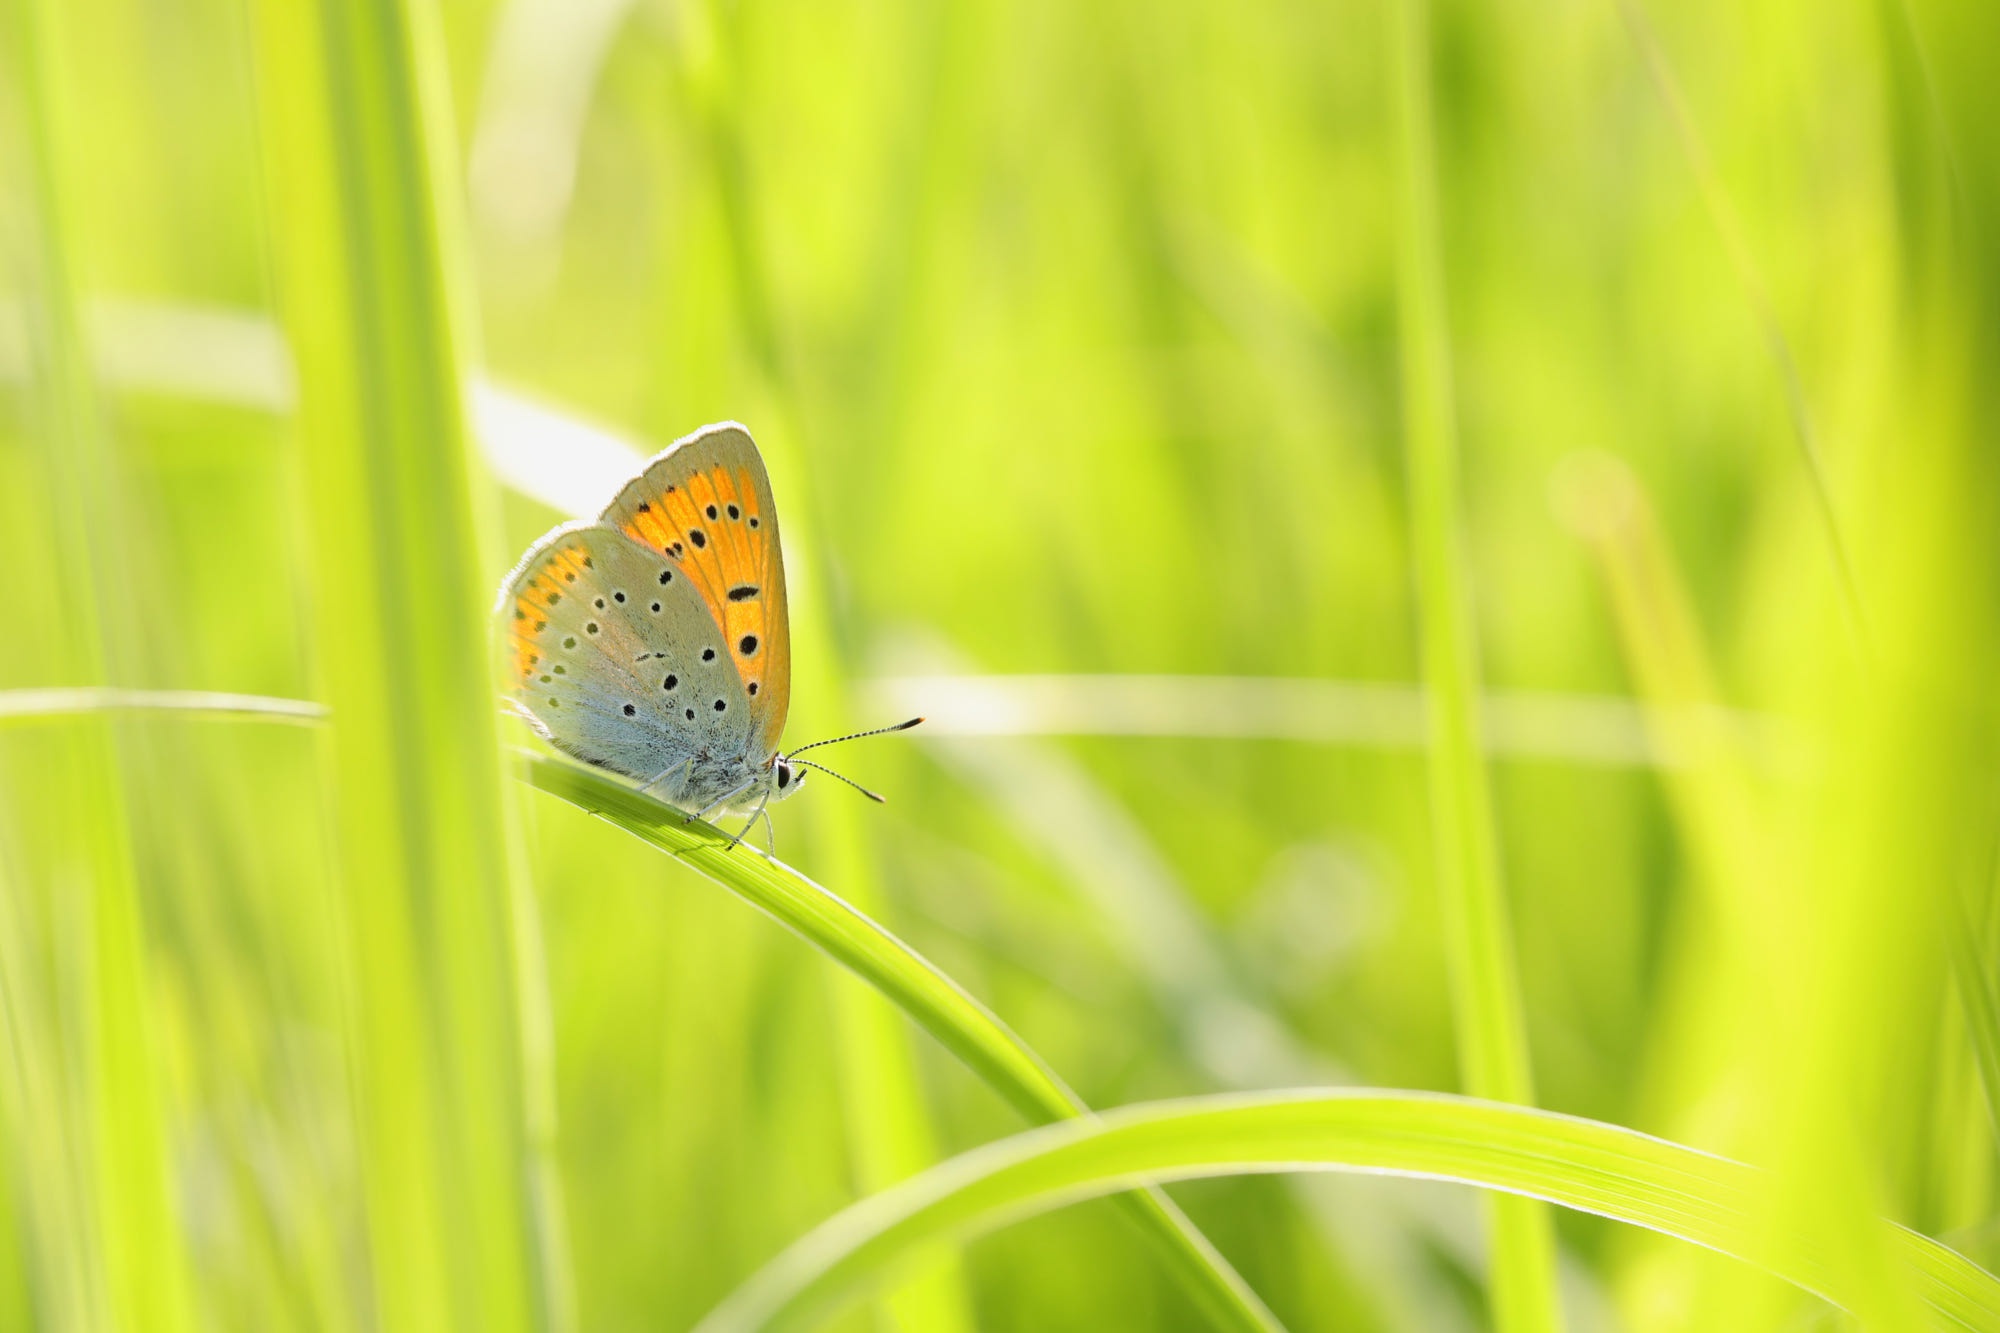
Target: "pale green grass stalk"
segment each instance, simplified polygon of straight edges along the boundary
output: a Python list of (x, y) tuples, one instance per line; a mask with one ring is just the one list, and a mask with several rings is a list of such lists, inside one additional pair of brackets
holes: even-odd
[(2000, 1137), (2000, 1008), (1980, 945), (1982, 936), (1961, 894), (1945, 926), (1952, 953), (1954, 985), (1972, 1044), (1989, 1120)]
[[(1531, 1104), (1534, 1094), (1483, 741), (1479, 656), (1464, 541), (1431, 109), (1431, 52), (1426, 0), (1402, 0), (1390, 18), (1403, 220), (1398, 277), (1403, 409), (1422, 672), (1429, 693), (1431, 818), (1460, 1070), (1467, 1092), (1498, 1100)], [(1496, 1195), (1488, 1203), (1491, 1240), (1487, 1295), (1496, 1326), (1504, 1333), (1534, 1333), (1561, 1327), (1553, 1230), (1544, 1210), (1528, 1200)]]
[[(778, 408), (777, 429), (759, 432), (776, 476), (806, 479), (797, 439), (794, 381), (766, 268), (734, 83), (740, 15), (716, 11), (718, 58), (702, 77), (689, 70), (695, 113), (706, 134), (708, 179), (724, 222), (741, 335), (767, 392)], [(867, 1195), (929, 1166), (938, 1154), (929, 1112), (907, 1037), (893, 1014), (846, 975), (830, 975), (844, 1128), (856, 1187)], [(823, 588), (796, 582), (790, 600), (794, 653), (793, 697), (805, 704), (793, 717), (828, 719), (828, 736), (849, 723), (833, 719), (843, 696), (840, 646)], [(870, 834), (847, 803), (821, 802), (808, 817), (815, 844), (831, 871), (866, 911), (882, 910)], [(909, 1333), (956, 1333), (973, 1328), (970, 1300), (956, 1256), (951, 1256), (890, 1295), (885, 1309)], [(787, 510), (788, 547), (796, 553), (818, 554), (811, 497), (803, 496)]]
[[(1753, 779), (1740, 739), (1717, 725), (1722, 697), (1708, 641), (1677, 561), (1638, 477), (1617, 457), (1587, 453), (1567, 458), (1556, 476), (1556, 508), (1595, 559), (1630, 680), (1655, 739), (1686, 754), (1687, 763), (1660, 774), (1662, 792), (1690, 866), (1691, 891), (1674, 908), (1680, 924), (1667, 937), (1691, 941), (1669, 955), (1642, 1089), (1634, 1101), (1635, 1115), (1677, 1137), (1730, 1152), (1744, 1148), (1741, 1105), (1752, 1094), (1745, 1086), (1769, 1054), (1758, 1046), (1759, 1029), (1740, 1020), (1744, 1004), (1761, 1013), (1771, 1005), (1760, 961), (1785, 945), (1783, 925), (1773, 932), (1756, 906), (1772, 881), (1767, 795)], [(1650, 1315), (1654, 1303), (1629, 1289), (1639, 1273), (1657, 1290), (1690, 1291), (1707, 1264), (1700, 1252), (1627, 1243), (1621, 1275), (1626, 1308), (1642, 1328), (1673, 1326), (1676, 1314)]]
[[(1044, 1062), (984, 1006), (933, 965), (854, 906), (778, 861), (742, 844), (730, 849), (728, 836), (601, 773), (538, 755), (525, 755), (526, 777), (537, 786), (672, 854), (796, 933), (875, 989), (938, 1041), (1026, 1118), (1039, 1124), (1089, 1115), (1089, 1110)], [(1278, 1328), (1274, 1316), (1163, 1192), (1146, 1189), (1123, 1204), (1175, 1264), (1177, 1274), (1221, 1327), (1249, 1330)]]
[[(83, 885), (82, 895), (52, 894), (61, 998), (53, 1008), (71, 1015), (68, 1123), (58, 1127), (39, 1115), (19, 1125), (29, 1154), (77, 1152), (73, 1130), (87, 1143), (72, 1200), (53, 1199), (61, 1184), (45, 1179), (39, 1202), (86, 1223), (53, 1226), (48, 1272), (62, 1276), (51, 1304), (101, 1327), (186, 1328), (191, 1316), (186, 1250), (172, 1205), (174, 1184), (139, 891), (117, 735), (102, 719), (82, 719), (66, 766), (47, 776), (66, 821), (67, 888)], [(133, 632), (124, 598), (118, 475), (78, 312), (81, 257), (76, 254), (72, 196), (82, 169), (68, 119), (82, 93), (68, 78), (64, 5), (28, 0), (9, 7), (8, 62), (25, 124), (27, 214), (37, 285), (31, 296), (27, 343), (40, 360), (33, 425), (48, 507), (54, 577), (61, 582), (63, 620), (36, 637), (46, 664), (70, 682), (99, 684), (131, 665), (121, 637)], [(17, 978), (8, 1017), (24, 1040), (33, 1024)], [(49, 1079), (53, 1067), (22, 1064), (23, 1080)]]
[(86, 1127), (74, 1108), (77, 1099), (57, 1074), (63, 1065), (53, 1052), (62, 1036), (48, 1001), (48, 979), (36, 965), (36, 934), (26, 917), (25, 882), (0, 841), (0, 1120), (9, 1148), (6, 1164), (12, 1226), (25, 1242), (20, 1249), (22, 1300), (53, 1327), (77, 1331), (110, 1329), (109, 1292), (91, 1227), (89, 1164)]
[(480, 551), (482, 499), (465, 423), (461, 297), (456, 292), (448, 199), (455, 189), (440, 52), (428, 4), (273, 1), (256, 6), (258, 83), (272, 203), (279, 289), (297, 370), (321, 678), (336, 721), (330, 730), (337, 861), (336, 944), (342, 960), (375, 1310), (383, 1330), (529, 1330), (561, 1323), (564, 1291), (547, 1175), (532, 1155), (515, 964), (522, 887), (501, 788), (487, 649), (488, 566)]
[(252, 720), (312, 725), (324, 722), (329, 714), (324, 706), (310, 701), (206, 691), (131, 690), (112, 687), (80, 687), (0, 691), (0, 728), (99, 714), (183, 714), (219, 719)]
[[(1423, 749), (1430, 742), (1426, 692), (1408, 685), (1312, 678), (1129, 674), (993, 675), (968, 673), (878, 676), (863, 683), (866, 695), (883, 715), (924, 715), (926, 737), (1102, 736), (1287, 740), (1354, 749)], [(1796, 758), (1776, 720), (1707, 705), (1654, 716), (1654, 710), (1617, 696), (1528, 691), (1492, 691), (1483, 699), (1484, 747), (1492, 758), (1552, 760), (1609, 767), (1674, 767), (1701, 760), (1700, 733), (1715, 731), (1744, 749), (1746, 756), (1773, 763)]]
[[(1522, 1107), (1436, 1094), (1345, 1090), (1299, 1090), (1198, 1098), (1122, 1108), (1090, 1119), (1031, 1131), (963, 1155), (886, 1194), (864, 1201), (817, 1228), (744, 1285), (697, 1327), (700, 1333), (804, 1327), (834, 1308), (842, 1295), (889, 1268), (912, 1247), (963, 1237), (1141, 1182), (1249, 1173), (1355, 1171), (1452, 1181), (1569, 1207), (1667, 1234), (1759, 1266), (1839, 1306), (1847, 1297), (1850, 1274), (1795, 1238), (1770, 1238), (1757, 1224), (1756, 1205), (1772, 1182), (1756, 1169), (1621, 1127)], [(1961, 1256), (1919, 1233), (1878, 1222), (1883, 1242), (1928, 1305), (1926, 1328), (2000, 1330), (2000, 1281)]]
[(1619, 0), (1620, 13), (1662, 100), (1701, 197), (1780, 380), (1787, 411), (1838, 582), (1843, 611), (1859, 645), (1866, 649), (1868, 622), (1856, 575), (1842, 529), (1814, 424), (1795, 357), (1731, 199), (1710, 156), (1671, 66), (1640, 0)]

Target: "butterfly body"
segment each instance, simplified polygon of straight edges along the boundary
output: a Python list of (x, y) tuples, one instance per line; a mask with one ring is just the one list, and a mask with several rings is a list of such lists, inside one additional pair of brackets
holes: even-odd
[(789, 629), (777, 518), (761, 459), (744, 428), (727, 423), (698, 431), (657, 455), (596, 520), (558, 526), (534, 544), (502, 584), (498, 606), (512, 707), (558, 750), (631, 779), (645, 791), (693, 815), (752, 813), (795, 792), (804, 777), (777, 750), (789, 700)]

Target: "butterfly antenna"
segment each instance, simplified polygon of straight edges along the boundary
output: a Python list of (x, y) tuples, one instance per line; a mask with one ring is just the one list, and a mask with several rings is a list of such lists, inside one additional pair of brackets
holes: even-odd
[[(787, 756), (787, 762), (824, 773), (845, 783), (877, 803), (886, 803), (886, 798), (854, 781), (822, 765), (809, 761), (803, 761)], [(897, 730), (902, 728), (888, 728), (887, 730)]]
[(810, 743), (791, 752), (784, 757), (790, 759), (801, 753), (820, 747), (873, 736), (903, 731), (913, 728), (925, 720), (923, 717), (916, 717), (897, 724)]

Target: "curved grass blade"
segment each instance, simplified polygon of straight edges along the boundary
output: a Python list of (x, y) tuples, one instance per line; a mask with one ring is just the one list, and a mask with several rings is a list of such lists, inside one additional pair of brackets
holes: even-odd
[[(876, 988), (1031, 1121), (1042, 1124), (1084, 1116), (1089, 1110), (1040, 1057), (983, 1005), (922, 956), (840, 898), (789, 867), (743, 843), (730, 848), (728, 836), (605, 775), (545, 756), (524, 753), (525, 776), (536, 787), (575, 805), (676, 856), (788, 928)], [(1175, 1263), (1179, 1275), (1220, 1327), (1270, 1330), (1281, 1326), (1252, 1290), (1164, 1193), (1150, 1187), (1120, 1201)]]
[[(1755, 1168), (1617, 1126), (1521, 1107), (1440, 1094), (1342, 1090), (1297, 1091), (1205, 1097), (1126, 1108), (1084, 1121), (1046, 1127), (977, 1149), (842, 1212), (796, 1243), (709, 1315), (696, 1333), (801, 1327), (921, 1244), (972, 1235), (1064, 1205), (1147, 1182), (1250, 1173), (1352, 1171), (1451, 1181), (1585, 1211), (1676, 1237), (1757, 1265), (1839, 1306), (1849, 1279), (1842, 1267), (1766, 1231), (1756, 1220), (1766, 1177)], [(1893, 1251), (1928, 1305), (1932, 1327), (2000, 1330), (2000, 1280), (1928, 1237), (1886, 1223)]]

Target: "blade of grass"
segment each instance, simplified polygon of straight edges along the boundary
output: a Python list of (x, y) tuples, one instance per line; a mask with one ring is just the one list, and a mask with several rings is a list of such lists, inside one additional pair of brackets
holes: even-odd
[[(680, 71), (688, 115), (697, 133), (721, 225), (737, 330), (752, 369), (753, 393), (767, 403), (755, 413), (766, 425), (759, 435), (776, 477), (803, 476), (789, 443), (797, 434), (791, 366), (765, 266), (744, 125), (732, 86), (743, 50), (738, 14), (727, 10), (713, 15), (718, 43), (704, 58), (687, 62)], [(846, 976), (829, 975), (837, 1068), (850, 1170), (858, 1189), (865, 1194), (923, 1168), (937, 1157), (930, 1116), (905, 1037), (888, 1014)], [(814, 552), (816, 526), (810, 502), (790, 508), (788, 548), (795, 557), (791, 606), (796, 665), (793, 696), (831, 707), (842, 695), (839, 643), (830, 632), (831, 612), (814, 589), (798, 577), (797, 554)], [(887, 1295), (882, 1312), (895, 1327), (970, 1329), (970, 1303), (955, 1255)], [(844, 807), (822, 803), (808, 815), (814, 845), (859, 902), (874, 907), (874, 866), (867, 833)]]
[(113, 1329), (109, 1298), (87, 1212), (93, 1184), (87, 1177), (89, 1154), (78, 1140), (88, 1129), (57, 1052), (63, 1033), (47, 999), (51, 991), (38, 961), (33, 928), (26, 919), (23, 878), (13, 863), (8, 840), (0, 839), (0, 1127), (4, 1125), (13, 1225), (34, 1242), (20, 1251), (40, 1314), (53, 1327), (69, 1330)]
[[(765, 433), (764, 446), (776, 475), (805, 476), (799, 461), (795, 379), (766, 267), (742, 109), (731, 87), (743, 51), (741, 15), (731, 9), (718, 16), (718, 60), (686, 84), (704, 132), (715, 194), (724, 222), (736, 311), (758, 376), (779, 409), (780, 428)], [(938, 1157), (930, 1116), (906, 1034), (898, 1029), (892, 1016), (848, 976), (833, 974), (829, 979), (837, 1043), (837, 1067), (851, 1167), (860, 1192), (871, 1193), (928, 1166)], [(833, 611), (819, 588), (795, 576), (790, 605), (795, 641), (793, 695), (831, 710), (844, 695), (841, 642), (833, 632)], [(955, 1255), (888, 1296), (885, 1312), (899, 1325), (918, 1333), (955, 1333), (973, 1328), (970, 1302)], [(820, 802), (808, 814), (817, 851), (863, 908), (880, 911), (869, 831), (847, 804)], [(790, 510), (788, 548), (813, 558), (819, 528), (810, 495)]]
[[(1766, 1235), (1755, 1223), (1754, 1205), (1769, 1183), (1756, 1169), (1617, 1126), (1515, 1106), (1438, 1094), (1344, 1090), (1299, 1090), (1199, 1098), (1122, 1108), (1085, 1121), (1045, 1127), (977, 1149), (831, 1218), (776, 1259), (704, 1319), (697, 1333), (802, 1327), (916, 1246), (971, 1235), (1078, 1201), (1145, 1182), (1222, 1175), (1323, 1170), (1367, 1172), (1463, 1183), (1584, 1211), (1670, 1235), (1758, 1265), (1838, 1305), (1848, 1276), (1824, 1256)], [(1927, 1299), (1933, 1328), (2000, 1329), (2000, 1281), (1931, 1239), (1882, 1222), (1888, 1242)]]
[[(1428, 743), (1426, 695), (1413, 685), (1306, 677), (1121, 674), (1017, 675), (929, 672), (876, 676), (865, 685), (884, 715), (924, 715), (926, 737), (1112, 736), (1277, 739), (1361, 748), (1421, 748)], [(1494, 757), (1554, 759), (1600, 766), (1671, 767), (1690, 762), (1687, 737), (1700, 725), (1719, 727), (1757, 757), (1770, 761), (1790, 758), (1774, 720), (1710, 706), (1685, 717), (1668, 715), (1678, 726), (1658, 735), (1651, 712), (1615, 696), (1529, 691), (1493, 692), (1481, 704), (1486, 723), (1485, 748)]]
[[(1431, 112), (1430, 39), (1426, 0), (1402, 0), (1390, 18), (1403, 219), (1398, 274), (1402, 391), (1422, 670), (1428, 693), (1431, 744), (1429, 768), (1435, 866), (1442, 901), (1446, 959), (1463, 1084), (1474, 1095), (1522, 1103), (1533, 1101), (1529, 1056), (1500, 863), (1498, 837), (1482, 746), (1480, 667), (1462, 534), (1457, 451)], [(1487, 1295), (1496, 1327), (1504, 1333), (1529, 1333), (1560, 1328), (1553, 1234), (1546, 1211), (1526, 1199), (1495, 1195), (1487, 1203), (1491, 1240)]]
[(326, 706), (309, 701), (205, 691), (134, 690), (109, 687), (79, 687), (75, 688), (0, 691), (0, 727), (66, 719), (82, 715), (109, 713), (189, 713), (223, 719), (247, 719), (312, 725), (327, 720)]
[(1728, 194), (1701, 137), (1668, 60), (1640, 0), (1618, 0), (1621, 15), (1659, 93), (1700, 194), (1780, 379), (1788, 414), (1832, 560), (1849, 629), (1865, 651), (1868, 640), (1867, 619), (1796, 361)]
[[(685, 815), (599, 772), (529, 753), (523, 757), (527, 781), (673, 855), (782, 924), (880, 992), (1032, 1122), (1042, 1124), (1087, 1115), (1089, 1110), (1036, 1053), (986, 1008), (922, 956), (844, 900), (782, 863), (742, 844), (730, 849), (727, 836), (706, 823), (687, 823)], [(1275, 1318), (1163, 1192), (1147, 1189), (1122, 1204), (1188, 1275), (1190, 1289), (1216, 1291), (1202, 1303), (1220, 1327), (1247, 1329), (1277, 1328)]]
[[(88, 892), (55, 902), (69, 929), (56, 931), (59, 951), (72, 953), (58, 969), (81, 1018), (64, 1053), (81, 1067), (74, 1105), (87, 1147), (82, 1227), (55, 1226), (46, 1240), (59, 1249), (76, 1244), (83, 1252), (51, 1257), (51, 1271), (70, 1279), (54, 1300), (73, 1309), (75, 1274), (87, 1273), (83, 1304), (108, 1327), (184, 1328), (191, 1320), (185, 1241), (172, 1210), (173, 1179), (146, 960), (145, 931), (118, 735), (106, 720), (86, 719), (64, 764), (48, 778), (66, 822), (73, 868)], [(36, 636), (46, 670), (85, 686), (116, 678), (131, 665), (122, 635), (134, 623), (123, 600), (119, 478), (79, 312), (77, 232), (71, 197), (82, 161), (70, 137), (74, 82), (66, 68), (68, 7), (30, 0), (8, 7), (7, 60), (24, 124), (26, 221), (34, 261), (26, 343), (36, 357), (33, 430), (46, 490), (54, 576), (62, 580), (62, 619)], [(61, 1152), (68, 1127), (53, 1141), (28, 1151)], [(53, 1077), (47, 1069), (26, 1072), (30, 1079)]]
[(1955, 911), (1945, 923), (1953, 964), (1953, 980), (1974, 1053), (1989, 1117), (1996, 1135), (2000, 1135), (2000, 1006), (1979, 947), (1980, 934), (1963, 896), (1957, 897)]
[(438, 35), (426, 0), (272, 1), (255, 5), (257, 79), (272, 206), (279, 292), (296, 367), (310, 517), (319, 667), (335, 721), (329, 729), (339, 893), (333, 912), (344, 987), (375, 1311), (384, 1330), (525, 1330), (562, 1324), (567, 1286), (539, 1115), (542, 1091), (522, 1086), (536, 1031), (532, 986), (517, 975), (525, 892), (500, 778), (487, 653), (487, 569), (479, 547), (487, 503), (467, 437), (462, 360), (466, 330), (449, 201), (456, 190)]

